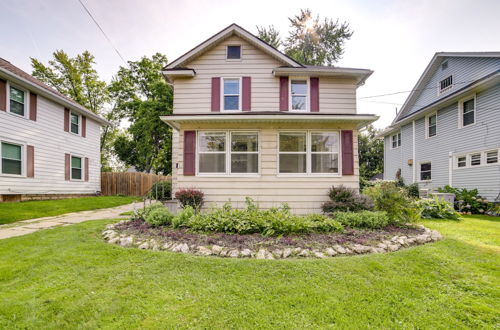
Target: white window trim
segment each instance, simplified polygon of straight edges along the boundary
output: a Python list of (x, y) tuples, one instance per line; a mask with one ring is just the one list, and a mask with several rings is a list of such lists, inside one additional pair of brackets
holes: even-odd
[[(428, 182), (432, 182), (432, 176), (433, 178), (432, 171), (432, 162), (430, 161), (423, 161), (418, 163), (418, 174), (419, 172), (418, 178), (418, 182), (424, 182), (422, 183)], [(422, 171), (420, 166), (424, 164), (431, 164), (431, 172), (430, 170), (431, 175), (431, 179), (429, 180), (422, 180), (421, 177)]]
[[(26, 142), (16, 141), (11, 139), (7, 139), (0, 137), (0, 176), (4, 177), (21, 178), (26, 178), (26, 170), (27, 150), (27, 144)], [(21, 146), (21, 173), (20, 175), (14, 174), (5, 174), (3, 173), (2, 164), (2, 156), (1, 143), (6, 143)]]
[[(288, 86), (289, 96), (288, 94), (289, 111), (294, 112), (299, 112), (303, 113), (306, 112), (310, 112), (310, 77), (292, 76), (288, 78)], [(295, 109), (292, 109), (293, 105), (292, 104), (292, 81), (294, 80), (305, 80), (306, 82), (306, 109), (302, 110)]]
[[(463, 98), (458, 101), (458, 117), (459, 115), (458, 122), (458, 127), (459, 129), (467, 127), (471, 127), (475, 125), (476, 125), (477, 119), (477, 103), (476, 94), (472, 94), (465, 97)], [(463, 123), (463, 110), (464, 110), (463, 106), (464, 102), (471, 100), (472, 99), (474, 99), (474, 122), (471, 124), (464, 126)]]
[[(402, 136), (401, 131), (399, 131), (395, 133), (390, 135), (390, 143), (391, 149), (397, 149), (401, 147), (402, 143)], [(396, 147), (393, 146), (393, 139), (395, 136), (397, 141), (396, 143)]]
[[(6, 100), (7, 101), (6, 108), (6, 112), (19, 118), (29, 119), (29, 101), (30, 97), (29, 92), (28, 90), (19, 86), (20, 85), (13, 84), (9, 81), (7, 81), (6, 86), (7, 91)], [(24, 92), (24, 115), (22, 116), (18, 114), (11, 112), (10, 103), (10, 88), (11, 86)]]
[[(228, 62), (241, 62), (243, 57), (243, 46), (240, 44), (227, 44), (225, 47), (225, 60)], [(240, 48), (240, 58), (238, 59), (229, 59), (228, 56), (228, 47), (230, 46), (239, 46)]]
[[(437, 82), (437, 88), (438, 92), (437, 95), (439, 96), (448, 91), (452, 89), (454, 85), (453, 80), (453, 75), (448, 75), (448, 76), (442, 79)], [(452, 82), (450, 86), (443, 88), (445, 89), (441, 89), (441, 82), (444, 80), (448, 79), (450, 77), (452, 78)]]
[[(279, 130), (277, 133), (276, 162), (277, 165), (276, 170), (276, 176), (279, 177), (342, 177), (342, 152), (341, 148), (342, 144), (340, 130)], [(311, 133), (331, 133), (335, 131), (338, 135), (338, 173), (312, 173), (312, 163), (311, 140), (312, 142)], [(280, 173), (280, 154), (304, 154), (304, 152), (280, 152), (279, 148), (280, 144), (280, 133), (306, 133), (306, 173)], [(313, 153), (334, 154), (334, 152), (315, 152)]]
[[(70, 181), (80, 182), (84, 181), (85, 175), (85, 158), (83, 155), (72, 153), (70, 153)], [(81, 179), (74, 179), (72, 173), (72, 158), (75, 157), (82, 159), (81, 160)]]
[[(82, 116), (79, 114), (73, 111), (70, 111), (69, 122), (69, 132), (74, 135), (77, 136), (81, 136), (82, 132)], [(76, 133), (72, 132), (71, 128), (72, 124), (71, 120), (72, 116), (73, 115), (79, 116), (78, 117), (78, 133)]]
[[(453, 165), (454, 170), (460, 170), (465, 169), (478, 168), (490, 166), (500, 166), (500, 148), (489, 148), (491, 149), (486, 149), (478, 151), (473, 151), (471, 152), (458, 154), (454, 156), (454, 167)], [(491, 152), (496, 151), (498, 152), (497, 161), (496, 163), (487, 163), (487, 153)], [(471, 159), (473, 154), (481, 154), (481, 165), (471, 165)], [(466, 156), (466, 167), (458, 167), (458, 158)]]
[[(221, 84), (220, 88), (221, 92), (220, 99), (221, 108), (221, 112), (235, 113), (236, 112), (242, 112), (242, 77), (221, 77)], [(225, 100), (224, 95), (225, 97), (224, 90), (224, 80), (227, 80), (236, 79), (240, 80), (239, 81), (239, 88), (238, 109), (236, 110), (225, 110)], [(235, 95), (237, 94), (228, 94), (228, 96)]]
[[(425, 116), (425, 135), (426, 139), (430, 139), (436, 137), (438, 134), (438, 130), (437, 128), (438, 124), (438, 120), (437, 111), (434, 112), (429, 114)], [(430, 129), (429, 122), (429, 118), (433, 116), (437, 117), (436, 118), (436, 123), (435, 125), (436, 129), (436, 133), (434, 136), (430, 136), (429, 133), (429, 127)]]
[[(196, 130), (196, 146), (197, 144), (195, 159), (196, 176), (205, 177), (261, 177), (261, 160), (262, 156), (261, 149), (261, 143), (260, 130), (237, 129), (231, 130), (220, 130), (213, 129), (209, 130)], [(257, 134), (258, 152), (249, 152), (247, 153), (258, 154), (258, 162), (257, 173), (231, 173), (231, 153), (231, 133), (250, 133)], [(199, 142), (199, 133), (225, 133), (225, 152), (201, 152), (204, 153), (214, 153), (225, 154), (225, 173), (204, 173), (199, 171), (199, 157), (200, 153)], [(244, 153), (242, 152), (234, 152), (235, 153)]]

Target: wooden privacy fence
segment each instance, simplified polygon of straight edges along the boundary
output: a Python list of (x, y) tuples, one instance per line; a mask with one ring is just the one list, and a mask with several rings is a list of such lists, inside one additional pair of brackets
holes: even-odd
[(138, 196), (142, 196), (146, 194), (155, 182), (169, 180), (170, 182), (172, 177), (145, 173), (134, 172), (130, 173), (114, 172), (101, 172), (101, 193), (106, 196), (115, 195)]

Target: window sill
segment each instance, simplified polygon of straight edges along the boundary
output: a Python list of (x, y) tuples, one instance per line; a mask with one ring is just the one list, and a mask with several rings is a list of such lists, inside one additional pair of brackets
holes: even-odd
[(203, 173), (199, 173), (194, 176), (199, 177), (203, 177), (222, 178), (257, 178), (262, 176), (259, 174), (227, 174), (223, 173), (219, 174), (214, 174), (206, 173), (208, 174)]
[(475, 121), (474, 123), (466, 125), (466, 126), (461, 125), (457, 128), (461, 129), (471, 127), (476, 125)]
[(416, 182), (423, 183), (432, 183), (432, 180), (419, 180)]
[(275, 176), (277, 177), (287, 177), (292, 178), (290, 177), (309, 178), (333, 178), (338, 177), (338, 178), (342, 177), (342, 175), (337, 173), (338, 174), (318, 173), (280, 173)]
[(28, 176), (24, 175), (8, 174), (0, 173), (0, 177), (18, 178), (28, 178), (26, 177)]

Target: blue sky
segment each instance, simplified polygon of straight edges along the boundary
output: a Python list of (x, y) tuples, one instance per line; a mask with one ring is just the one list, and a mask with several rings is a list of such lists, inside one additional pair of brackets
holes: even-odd
[[(83, 0), (114, 44), (127, 60), (136, 60), (142, 56), (160, 52), (165, 54), (172, 60), (228, 25), (234, 22), (255, 33), (255, 26), (273, 24), (285, 35), (289, 25), (287, 18), (299, 12), (300, 8), (308, 7), (315, 13), (325, 17), (338, 18), (351, 24), (355, 35), (347, 42), (344, 58), (337, 64), (341, 66), (368, 68), (375, 71), (366, 84), (358, 89), (358, 97), (382, 94), (412, 89), (423, 70), (436, 51), (500, 51), (500, 0), (454, 1), (437, 0), (415, 1), (306, 1), (242, 1), (236, 0), (224, 1), (95, 0)], [(0, 0), (0, 28), (5, 33), (0, 34), (0, 56), (31, 73), (30, 56), (47, 62), (55, 49), (63, 49), (72, 56), (86, 50), (95, 55), (99, 74), (108, 82), (123, 62), (87, 15), (77, 0)], [(392, 104), (358, 101), (359, 113), (376, 113), (382, 117), (375, 126), (386, 127), (395, 116), (395, 108), (404, 102), (407, 94), (371, 99)]]

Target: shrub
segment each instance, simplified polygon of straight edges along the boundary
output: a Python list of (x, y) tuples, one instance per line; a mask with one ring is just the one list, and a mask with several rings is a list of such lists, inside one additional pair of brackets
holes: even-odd
[(156, 209), (164, 208), (164, 205), (160, 203), (154, 203), (152, 204), (151, 204), (142, 209), (137, 210), (136, 214), (136, 218), (144, 220), (148, 215), (150, 212)]
[(420, 211), (415, 201), (409, 197), (407, 191), (403, 188), (397, 186), (394, 182), (382, 181), (371, 187), (364, 189), (364, 193), (372, 198), (376, 210), (386, 212), (391, 224), (397, 225), (414, 222), (420, 220)]
[(178, 191), (177, 191), (175, 195), (176, 199), (178, 199), (182, 206), (182, 207), (189, 206), (196, 210), (200, 210), (204, 203), (204, 194), (202, 191), (194, 189), (182, 189)]
[(358, 213), (346, 212), (338, 212), (333, 215), (335, 220), (339, 221), (342, 225), (347, 226), (353, 228), (365, 228), (376, 229), (383, 228), (389, 225), (391, 221), (385, 212), (362, 211)]
[(161, 201), (170, 200), (172, 197), (171, 191), (172, 189), (171, 182), (169, 181), (159, 181), (155, 183), (154, 183), (148, 193), (147, 196), (149, 199)]
[(419, 198), (419, 187), (417, 183), (413, 183), (413, 184), (408, 185), (404, 187), (406, 189), (409, 196), (415, 198)]
[(195, 215), (195, 211), (193, 207), (188, 205), (181, 209), (177, 214), (176, 214), (172, 220), (172, 227), (175, 228), (183, 227), (187, 226), (189, 220)]
[(451, 204), (440, 198), (435, 197), (433, 198), (427, 198), (419, 200), (418, 204), (421, 210), (421, 217), (429, 219), (431, 218), (440, 219), (446, 219), (459, 220), (460, 216), (458, 212), (456, 212)]
[(330, 213), (338, 211), (350, 211), (355, 212), (363, 210), (373, 210), (373, 201), (367, 196), (358, 194), (354, 189), (347, 188), (343, 186), (337, 187), (331, 187), (328, 194), (330, 201), (323, 203), (322, 207), (323, 213)]
[(447, 185), (443, 188), (438, 188), (438, 191), (442, 193), (451, 193), (455, 194), (455, 201), (454, 208), (460, 212), (472, 214), (484, 214), (491, 206), (489, 202), (485, 199), (480, 196), (477, 189), (473, 189), (469, 190), (464, 188), (463, 189), (455, 188)]
[(146, 216), (144, 220), (149, 224), (153, 226), (166, 226), (170, 225), (173, 217), (172, 213), (166, 208), (164, 207), (162, 208), (157, 208), (149, 212), (147, 216)]

